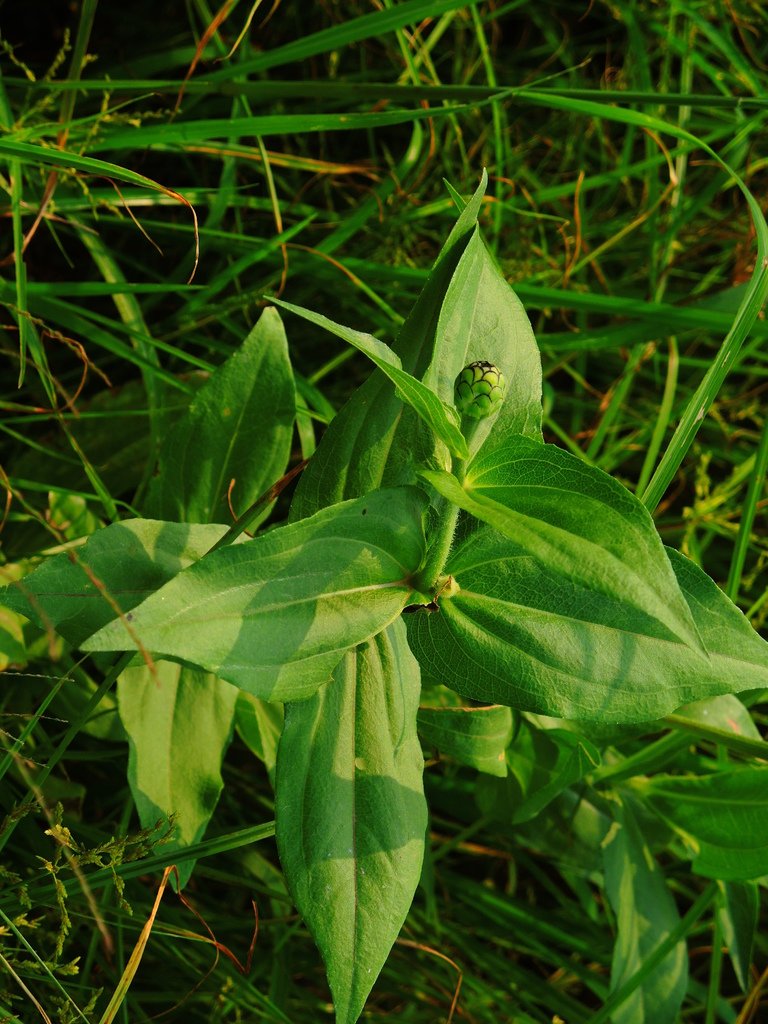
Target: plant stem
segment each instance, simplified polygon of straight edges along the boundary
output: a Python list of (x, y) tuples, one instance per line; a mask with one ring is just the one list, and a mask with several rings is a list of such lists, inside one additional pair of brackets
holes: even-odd
[(428, 550), (425, 563), (418, 576), (416, 589), (425, 594), (434, 595), (437, 589), (437, 583), (442, 570), (446, 562), (452, 545), (459, 513), (459, 506), (449, 505), (443, 498), (443, 509), (440, 521), (436, 529), (433, 541)]

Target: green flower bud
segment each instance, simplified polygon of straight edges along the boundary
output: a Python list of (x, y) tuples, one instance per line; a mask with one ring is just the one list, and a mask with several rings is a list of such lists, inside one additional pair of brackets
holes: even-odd
[(505, 379), (500, 369), (489, 361), (481, 360), (472, 363), (465, 367), (457, 377), (455, 385), (455, 405), (461, 415), (473, 419), (482, 419), (494, 414), (499, 410), (503, 401), (505, 388)]

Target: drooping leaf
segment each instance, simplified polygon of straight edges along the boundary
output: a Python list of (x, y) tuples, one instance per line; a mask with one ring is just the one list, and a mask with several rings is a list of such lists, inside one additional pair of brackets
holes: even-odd
[(368, 639), (395, 619), (412, 593), (411, 577), (424, 557), (423, 515), (426, 497), (414, 487), (381, 491), (325, 509), (307, 520), (274, 529), (246, 543), (216, 550), (183, 572), (126, 617), (107, 626), (81, 646), (88, 650), (143, 650), (199, 666), (266, 700), (303, 699), (326, 680), (346, 649)]
[[(129, 740), (128, 780), (142, 827), (151, 828), (158, 820), (175, 815), (175, 828), (170, 843), (164, 850), (182, 849), (199, 841), (203, 836), (222, 790), (221, 763), (231, 737), (237, 690), (213, 675), (160, 660), (152, 673), (145, 665), (127, 668), (118, 679), (117, 690), (120, 716)], [(192, 872), (195, 862), (185, 861), (179, 867), (179, 883), (183, 888)]]
[(693, 871), (708, 877), (731, 881), (751, 879), (768, 874), (768, 766), (752, 765), (744, 767), (720, 770), (705, 776), (675, 776), (659, 774), (647, 779), (633, 779), (632, 785), (650, 807), (687, 840), (693, 851)]
[(0, 603), (32, 619), (43, 628), (56, 630), (72, 644), (78, 646), (89, 636), (116, 617), (119, 611), (125, 614), (208, 551), (225, 532), (225, 527), (217, 525), (189, 525), (137, 519), (114, 524), (92, 534), (84, 545), (49, 559), (29, 575), (0, 591)]
[(307, 701), (289, 704), (278, 754), (276, 812), (278, 849), (289, 889), (325, 960), (339, 1024), (354, 1024), (400, 930), (418, 883), (424, 847), (427, 815), (422, 786), (423, 758), (415, 727), (420, 685), (419, 668), (409, 651), (402, 622), (398, 621), (365, 645), (347, 653), (330, 680)]
[(387, 346), (372, 335), (345, 327), (322, 315), (278, 299), (271, 299), (278, 305), (335, 334), (365, 354), (385, 375), (395, 386), (397, 397), (415, 411), (420, 418), (448, 448), (453, 454), (462, 459), (468, 458), (469, 452), (460, 427), (460, 419), (454, 407), (443, 401), (426, 385), (402, 369), (400, 358)]
[[(625, 804), (616, 806), (616, 819), (603, 843), (603, 853), (606, 891), (616, 916), (617, 930), (611, 973), (611, 988), (614, 992), (641, 970), (654, 950), (678, 924), (679, 916), (671, 895), (638, 826), (631, 808)], [(687, 987), (687, 951), (685, 942), (681, 939), (656, 968), (646, 974), (641, 983), (611, 1015), (612, 1024), (675, 1024)]]
[(444, 471), (425, 471), (422, 475), (445, 497), (503, 533), (540, 562), (567, 580), (611, 598), (628, 611), (639, 612), (642, 631), (666, 640), (679, 640), (699, 650), (703, 648), (688, 605), (680, 590), (648, 511), (632, 494), (606, 474), (565, 451), (521, 435), (509, 435), (504, 444), (478, 456), (468, 468), (463, 485)]
[(747, 992), (753, 985), (750, 972), (753, 959), (753, 950), (759, 916), (760, 898), (757, 883), (749, 882), (726, 881), (719, 883), (721, 898), (718, 913), (723, 935), (736, 976), (743, 991)]
[[(186, 413), (173, 427), (160, 447), (158, 473), (150, 494), (148, 514), (157, 518), (198, 523), (230, 523), (232, 518), (227, 499), (230, 482), (235, 481), (232, 491), (233, 506), (241, 514), (284, 473), (290, 453), (295, 412), (295, 388), (282, 321), (276, 310), (267, 307), (243, 343), (199, 390)], [(253, 529), (267, 517), (273, 505), (267, 503), (252, 524)]]
[(451, 757), (460, 763), (494, 776), (504, 777), (507, 773), (505, 750), (512, 736), (513, 723), (511, 710), (507, 707), (497, 706), (480, 707), (420, 707), (418, 714), (418, 730), (423, 741), (437, 748), (441, 754)]
[(504, 821), (517, 824), (532, 820), (562, 792), (600, 764), (600, 755), (596, 747), (587, 739), (564, 729), (541, 729), (522, 719), (506, 754), (508, 772), (507, 779), (484, 786), (477, 796), (482, 810)]

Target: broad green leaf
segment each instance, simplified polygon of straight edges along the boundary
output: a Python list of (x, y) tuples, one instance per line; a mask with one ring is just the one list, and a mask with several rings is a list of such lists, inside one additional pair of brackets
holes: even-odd
[[(234, 481), (232, 504), (241, 514), (284, 473), (290, 453), (295, 412), (295, 389), (282, 322), (275, 309), (266, 308), (242, 345), (198, 391), (189, 408), (164, 439), (159, 452), (159, 470), (150, 495), (149, 514), (160, 519), (200, 523), (206, 522), (229, 523), (232, 518), (227, 499), (230, 482)], [(254, 528), (268, 516), (273, 504), (267, 504), (252, 524)]]
[(399, 620), (369, 643), (347, 653), (334, 672), (333, 679), (306, 701), (289, 705), (278, 754), (276, 813), (278, 849), (289, 889), (324, 958), (335, 1005), (337, 1024), (354, 1024), (400, 930), (419, 881), (428, 815), (422, 787), (423, 758), (415, 727), (420, 685), (419, 669), (408, 648), (403, 624)]
[(136, 519), (111, 525), (92, 534), (85, 544), (49, 559), (32, 573), (0, 591), (0, 604), (25, 615), (46, 629), (54, 629), (73, 645), (78, 646), (89, 636), (116, 617), (118, 608), (124, 614), (165, 584), (183, 569), (196, 561), (219, 540), (227, 528), (216, 525), (191, 525)]
[(693, 871), (708, 877), (734, 881), (756, 878), (768, 874), (768, 766), (754, 766), (721, 770), (706, 776), (684, 776), (656, 775), (649, 779), (633, 779), (632, 786), (650, 807), (687, 840), (693, 851)]
[[(611, 990), (615, 991), (644, 968), (645, 963), (654, 950), (679, 923), (679, 915), (667, 886), (629, 806), (621, 805), (616, 807), (616, 819), (603, 842), (603, 853), (606, 891), (616, 917), (617, 931), (611, 974)], [(642, 982), (611, 1015), (612, 1024), (675, 1024), (687, 987), (687, 948), (681, 939), (653, 971), (646, 972)]]
[(423, 741), (437, 748), (441, 754), (451, 757), (460, 763), (494, 776), (504, 777), (507, 773), (505, 752), (512, 735), (513, 723), (511, 709), (497, 705), (482, 707), (421, 707), (418, 713), (418, 731)]
[(274, 529), (246, 543), (216, 550), (183, 572), (126, 617), (109, 625), (82, 645), (85, 650), (147, 650), (171, 659), (195, 664), (266, 700), (304, 699), (328, 678), (346, 649), (369, 639), (398, 616), (412, 592), (411, 577), (424, 559), (423, 515), (426, 497), (414, 487), (381, 491), (325, 509), (307, 520)]
[[(175, 815), (175, 829), (166, 853), (198, 842), (203, 836), (222, 790), (221, 763), (231, 738), (237, 689), (205, 672), (159, 660), (152, 672), (144, 665), (126, 669), (118, 679), (117, 690), (120, 716), (129, 740), (128, 780), (142, 827), (149, 828), (162, 818)], [(185, 861), (179, 866), (181, 888), (185, 885), (194, 868), (194, 861)]]
[[(650, 722), (695, 699), (768, 685), (768, 658), (757, 658), (764, 641), (745, 638), (741, 653), (728, 654), (732, 646), (738, 652), (744, 619), (714, 584), (702, 590), (704, 600), (693, 604), (694, 617), (708, 643), (719, 643), (708, 660), (686, 645), (664, 636), (657, 621), (612, 597), (592, 589), (536, 559), (526, 549), (486, 527), (468, 536), (452, 553), (445, 568), (460, 587), (453, 596), (439, 598), (439, 613), (419, 612), (407, 616), (410, 642), (425, 677), (450, 687), (465, 696), (566, 719), (607, 723)], [(709, 635), (710, 620), (720, 624), (720, 632)], [(735, 639), (727, 639), (732, 617)]]
[(274, 777), (278, 744), (284, 721), (284, 707), (278, 702), (266, 702), (243, 691), (239, 691), (235, 712), (235, 727), (240, 737), (252, 752), (263, 762), (274, 786)]
[(460, 419), (454, 407), (443, 401), (426, 385), (402, 369), (399, 357), (385, 344), (371, 335), (345, 327), (307, 309), (273, 298), (276, 304), (335, 334), (365, 354), (389, 379), (395, 386), (397, 397), (412, 408), (454, 455), (461, 459), (468, 459), (469, 453), (466, 442), (460, 428)]
[[(446, 451), (417, 414), (397, 397), (392, 382), (380, 371), (375, 371), (338, 413), (327, 429), (309, 465), (300, 478), (291, 507), (291, 520), (301, 519), (330, 504), (363, 495), (379, 487), (416, 482), (416, 468), (422, 465), (446, 465)], [(480, 186), (459, 217), (392, 349), (401, 361), (403, 370), (420, 380), (433, 359), (438, 321), (446, 290), (474, 227), (488, 178), (484, 173)]]
[(754, 944), (759, 916), (760, 895), (757, 883), (728, 881), (719, 883), (721, 898), (718, 913), (723, 935), (736, 976), (743, 991), (748, 992), (752, 986), (750, 970), (752, 964)]
[(600, 755), (596, 747), (587, 739), (564, 729), (541, 729), (522, 719), (506, 755), (508, 774), (506, 780), (485, 786), (477, 796), (482, 810), (508, 822), (518, 824), (533, 819), (564, 790), (582, 778), (600, 764)]
[(505, 444), (475, 458), (468, 468), (463, 485), (444, 471), (425, 471), (422, 475), (445, 497), (503, 533), (548, 568), (564, 578), (610, 598), (627, 611), (639, 612), (638, 628), (661, 639), (677, 640), (701, 650), (702, 646), (688, 606), (682, 594), (648, 511), (632, 494), (606, 474), (561, 449), (519, 435), (507, 437)]

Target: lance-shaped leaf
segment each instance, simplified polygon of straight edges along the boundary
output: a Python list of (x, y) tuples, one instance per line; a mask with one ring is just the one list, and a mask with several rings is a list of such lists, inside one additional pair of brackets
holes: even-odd
[(354, 1024), (403, 924), (419, 880), (428, 814), (422, 788), (423, 757), (415, 728), (420, 686), (419, 668), (408, 648), (403, 622), (399, 620), (364, 646), (346, 654), (330, 681), (306, 701), (289, 705), (278, 752), (276, 812), (278, 849), (289, 889), (324, 957), (339, 1024)]
[(678, 776), (656, 775), (649, 779), (634, 779), (631, 785), (659, 815), (687, 839), (694, 851), (693, 870), (708, 877), (734, 881), (759, 877), (768, 874), (768, 766), (752, 766), (718, 771), (708, 776)]
[[(606, 890), (616, 917), (617, 933), (611, 972), (611, 988), (614, 992), (640, 971), (653, 951), (679, 923), (679, 915), (663, 877), (628, 805), (619, 805), (616, 809), (616, 820), (603, 843)], [(655, 969), (645, 975), (640, 985), (611, 1013), (612, 1024), (637, 1024), (648, 1021), (657, 1024), (675, 1024), (687, 987), (687, 951), (685, 941), (681, 939)]]
[(709, 659), (682, 642), (665, 635), (657, 620), (614, 597), (575, 582), (569, 575), (530, 556), (528, 550), (486, 527), (469, 536), (452, 554), (446, 566), (460, 588), (451, 596), (440, 596), (438, 613), (420, 612), (407, 616), (410, 642), (426, 676), (474, 699), (506, 704), (556, 717), (605, 723), (650, 722), (691, 700), (768, 685), (768, 648), (722, 592), (681, 556), (675, 559), (687, 592), (697, 596), (690, 608), (710, 653)]
[[(232, 519), (227, 500), (230, 482), (235, 480), (231, 500), (241, 513), (283, 475), (289, 458), (295, 414), (295, 388), (282, 321), (275, 308), (266, 309), (243, 343), (198, 391), (185, 415), (175, 424), (160, 446), (159, 471), (151, 490), (148, 513), (157, 518), (199, 523), (208, 522), (227, 523)], [(250, 524), (252, 529), (267, 517), (272, 506), (266, 503), (259, 517)]]
[(214, 551), (174, 579), (135, 610), (100, 631), (82, 646), (88, 650), (144, 650), (202, 667), (266, 700), (303, 699), (326, 680), (346, 649), (370, 638), (396, 618), (412, 593), (411, 577), (424, 558), (423, 518), (426, 497), (418, 489), (405, 487), (382, 491), (325, 509), (308, 519), (270, 531), (249, 542)]
[(510, 708), (496, 705), (484, 707), (421, 707), (418, 713), (418, 723), (419, 733), (423, 741), (437, 748), (441, 754), (452, 757), (460, 763), (494, 776), (503, 777), (507, 775), (506, 748), (512, 736), (513, 722)]
[(136, 519), (111, 525), (94, 533), (85, 544), (49, 559), (23, 579), (0, 591), (0, 603), (27, 616), (44, 628), (55, 630), (77, 647), (88, 637), (122, 612), (127, 612), (165, 584), (179, 572), (202, 557), (225, 533), (226, 528), (218, 525), (191, 525)]
[(703, 650), (690, 610), (682, 594), (648, 511), (632, 494), (606, 474), (553, 445), (543, 445), (522, 435), (510, 435), (504, 444), (472, 461), (463, 484), (443, 471), (425, 471), (422, 475), (445, 497), (503, 533), (543, 565), (567, 580), (607, 597), (624, 609), (637, 612), (642, 620), (642, 631)]
[[(142, 826), (150, 828), (160, 819), (174, 814), (175, 827), (170, 846), (163, 847), (165, 853), (192, 845), (202, 838), (222, 790), (221, 763), (231, 737), (237, 690), (216, 677), (192, 668), (161, 661), (150, 671), (146, 665), (129, 668), (119, 676), (117, 688), (120, 716), (129, 740), (128, 780)], [(186, 860), (179, 867), (179, 884), (183, 887), (193, 870), (194, 861)]]
[(454, 455), (461, 459), (469, 458), (467, 444), (461, 431), (459, 417), (454, 407), (443, 401), (426, 385), (402, 369), (400, 358), (384, 343), (369, 334), (345, 327), (319, 314), (273, 297), (273, 302), (338, 336), (365, 354), (385, 375), (394, 384), (398, 398), (412, 408)]

